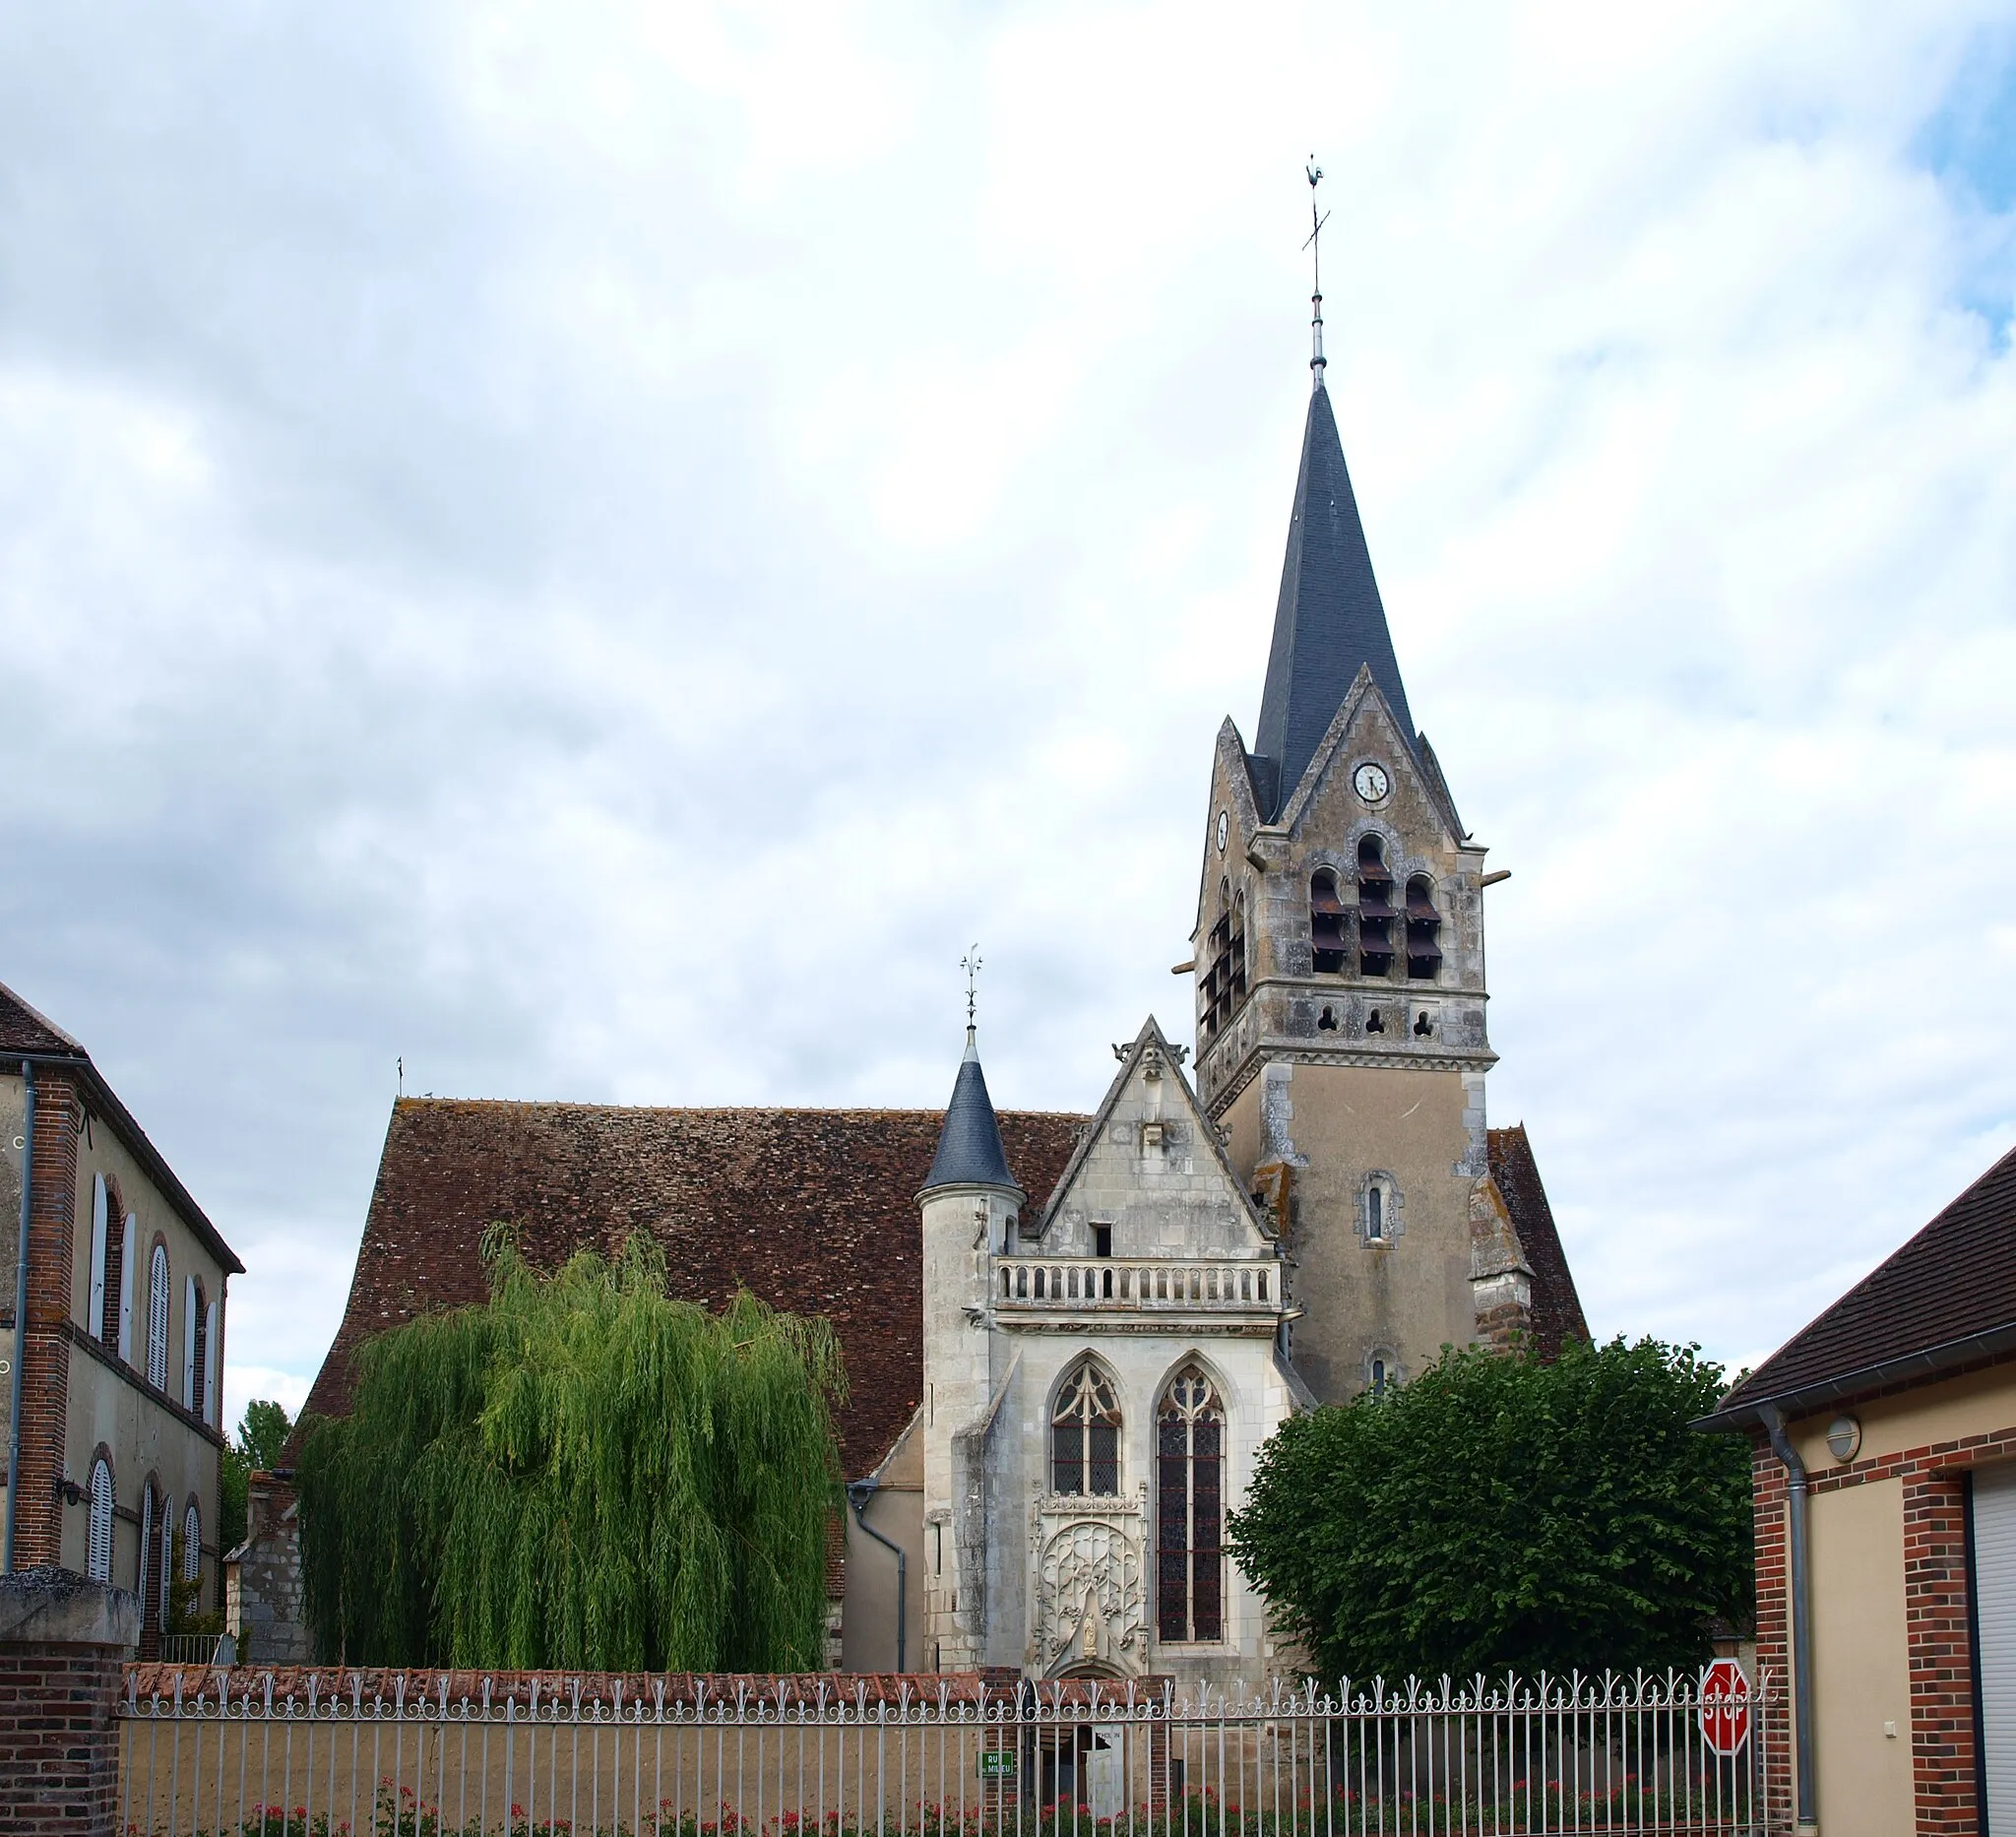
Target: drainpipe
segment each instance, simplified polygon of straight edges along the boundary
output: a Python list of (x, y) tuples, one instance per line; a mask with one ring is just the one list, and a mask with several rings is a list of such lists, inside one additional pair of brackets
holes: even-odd
[(1807, 1476), (1802, 1460), (1787, 1434), (1780, 1409), (1768, 1402), (1759, 1407), (1759, 1417), (1768, 1433), (1773, 1451), (1787, 1472), (1789, 1498), (1789, 1534), (1791, 1554), (1790, 1609), (1795, 1683), (1795, 1729), (1796, 1783), (1796, 1819), (1799, 1833), (1817, 1833), (1814, 1784), (1811, 1686), (1809, 1557)]
[(849, 1484), (846, 1490), (859, 1528), (869, 1537), (893, 1552), (896, 1558), (898, 1592), (896, 1644), (896, 1670), (899, 1675), (906, 1674), (907, 1595), (907, 1555), (901, 1547), (868, 1525), (862, 1513), (880, 1484), (871, 1478)]
[(14, 1337), (7, 1494), (4, 1530), (4, 1548), (0, 1548), (0, 1573), (13, 1575), (22, 1452), (23, 1389), (26, 1347), (30, 1266), (29, 1261), (32, 1195), (32, 1169), (34, 1144), (35, 1091), (32, 1063), (24, 1059), (21, 1066), (25, 1093), (25, 1118), (18, 1237), (18, 1263), (14, 1317)]

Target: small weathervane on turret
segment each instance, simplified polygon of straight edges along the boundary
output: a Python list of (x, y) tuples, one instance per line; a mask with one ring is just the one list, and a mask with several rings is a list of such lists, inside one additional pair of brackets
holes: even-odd
[(1311, 251), (1314, 287), (1312, 294), (1312, 355), (1310, 361), (1315, 386), (1321, 386), (1326, 365), (1322, 340), (1323, 326), (1320, 279), (1320, 232), (1328, 219), (1328, 212), (1319, 213), (1316, 189), (1323, 176), (1322, 169), (1315, 163), (1313, 153), (1304, 169), (1311, 191), (1312, 233), (1303, 246)]
[(968, 1031), (970, 1035), (975, 1031), (976, 1004), (976, 977), (983, 964), (976, 941), (970, 948), (968, 953), (961, 961), (960, 967), (967, 975)]

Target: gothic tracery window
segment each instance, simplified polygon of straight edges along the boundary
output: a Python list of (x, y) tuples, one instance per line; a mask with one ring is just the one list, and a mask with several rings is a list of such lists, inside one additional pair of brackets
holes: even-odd
[(1117, 1496), (1119, 1489), (1118, 1446), (1121, 1418), (1111, 1379), (1089, 1360), (1079, 1366), (1061, 1389), (1051, 1423), (1051, 1490), (1062, 1495)]
[(1180, 1370), (1165, 1395), (1158, 1419), (1158, 1637), (1165, 1641), (1213, 1641), (1223, 1638), (1223, 1498), (1224, 1412), (1212, 1385), (1194, 1363)]

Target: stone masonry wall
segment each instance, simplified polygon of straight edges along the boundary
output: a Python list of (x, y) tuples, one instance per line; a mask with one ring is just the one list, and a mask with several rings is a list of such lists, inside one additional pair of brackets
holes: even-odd
[(296, 1497), (289, 1479), (264, 1472), (251, 1474), (248, 1487), (248, 1529), (246, 1541), (226, 1557), (226, 1626), (237, 1638), (240, 1663), (267, 1666), (308, 1665), (314, 1656), (304, 1612)]

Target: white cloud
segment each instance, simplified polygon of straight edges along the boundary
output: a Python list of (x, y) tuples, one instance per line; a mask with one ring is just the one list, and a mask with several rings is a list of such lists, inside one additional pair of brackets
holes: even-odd
[(2008, 349), (2016, 221), (1966, 175), (1991, 169), (1975, 99), (1962, 165), (1925, 137), (2013, 46), (2005, 6), (1730, 6), (1606, 10), (1028, 6), (960, 16), (915, 7), (349, 9), (340, 21), (165, 9), (144, 32), (76, 10), (25, 27), (0, 78), (0, 602), (9, 737), (38, 761), (0, 815), (0, 975), (82, 1036), (252, 1267), (232, 1289), (232, 1406), (312, 1375), (339, 1313), (400, 1053), (410, 1090), (682, 1102), (939, 1102), (956, 1052), (956, 959), (983, 939), (990, 1080), (1004, 1104), (1085, 1106), (1145, 1008), (1178, 1027), (1208, 758), (1220, 717), (1254, 718), (1302, 409), (1307, 152), (1324, 161), (1331, 379), (1410, 692), (1469, 820), (1516, 878), (1491, 893), (1495, 1118), (1528, 1120), (1597, 1326), (1697, 1339), (1732, 1359), (1769, 1349), (2016, 1138), (2012, 682), (2016, 682), (2016, 412)]

